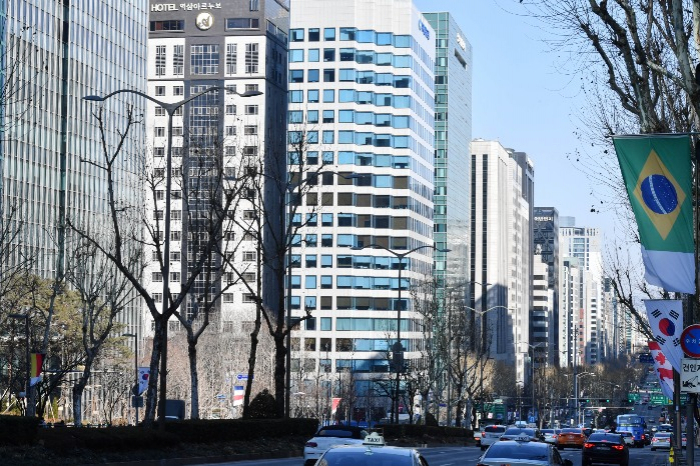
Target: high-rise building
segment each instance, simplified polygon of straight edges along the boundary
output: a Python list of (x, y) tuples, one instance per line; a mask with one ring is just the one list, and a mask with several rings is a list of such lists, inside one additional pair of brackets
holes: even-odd
[[(292, 310), (297, 317), (311, 311), (313, 318), (305, 321), (293, 339), (292, 389), (307, 393), (320, 383), (354, 386), (355, 406), (370, 417), (388, 409), (386, 380), (395, 378), (389, 367), (400, 368), (402, 354), (407, 361), (419, 356), (425, 342), (408, 284), (433, 277), (433, 226), (435, 94), (435, 31), (410, 0), (294, 0), (290, 19), (289, 111), (289, 149), (300, 162), (289, 171), (299, 171), (301, 166), (318, 171), (318, 184), (300, 203), (298, 217), (301, 226), (292, 258), (305, 266), (292, 270)], [(394, 351), (397, 341), (399, 328), (402, 351)], [(307, 142), (301, 151), (299, 141)]]
[(559, 217), (557, 209), (553, 207), (534, 207), (533, 234), (534, 254), (539, 255), (548, 267), (548, 287), (552, 294), (552, 298), (548, 321), (549, 335), (548, 339), (549, 345), (548, 364), (558, 366), (561, 355), (558, 345), (559, 341), (558, 334), (559, 324)]
[[(471, 168), (472, 275), (470, 281), (482, 284), (473, 288), (471, 308), (475, 308), (480, 316), (480, 335), (475, 336), (490, 358), (515, 365), (516, 380), (526, 381), (532, 372), (525, 368), (526, 356), (530, 351), (530, 313), (532, 302), (532, 221), (534, 173), (533, 162), (524, 154), (505, 148), (498, 142), (476, 139), (471, 142), (472, 159)], [(535, 349), (535, 361), (540, 357)]]
[[(272, 267), (260, 266), (273, 258), (262, 253), (259, 247), (273, 254), (271, 243), (283, 237), (282, 204), (271, 200), (271, 190), (256, 187), (284, 183), (286, 174), (285, 145), (286, 74), (289, 9), (286, 0), (228, 0), (217, 2), (173, 4), (151, 0), (148, 43), (148, 94), (172, 106), (214, 86), (235, 91), (212, 90), (180, 107), (173, 117), (172, 134), (167, 134), (168, 116), (164, 108), (149, 101), (146, 127), (149, 145), (149, 162), (155, 173), (163, 173), (166, 163), (168, 142), (172, 140), (171, 242), (170, 289), (177, 294), (181, 282), (193, 274), (208, 239), (208, 221), (215, 219), (215, 204), (227, 205), (228, 191), (236, 191), (235, 201), (228, 205), (227, 219), (215, 234), (221, 237), (220, 246), (222, 253), (213, 254), (204, 261), (205, 267), (194, 283), (183, 306), (192, 316), (205, 300), (214, 301), (209, 319), (215, 331), (249, 333), (254, 322), (255, 298), (248, 288), (262, 282), (263, 305), (278, 310), (279, 287), (273, 284), (279, 279)], [(146, 271), (146, 283), (155, 298), (163, 300), (161, 269), (154, 257)], [(163, 182), (156, 185), (150, 204), (155, 219), (162, 222), (165, 194)], [(266, 218), (265, 233), (247, 231), (249, 226), (262, 216)], [(146, 253), (149, 260), (155, 252), (151, 247)], [(248, 187), (240, 186), (242, 178), (249, 183)], [(171, 322), (171, 328), (177, 330), (178, 322)], [(264, 204), (265, 213), (258, 212)]]
[(438, 280), (444, 279), (447, 286), (468, 286), (470, 263), (469, 244), (470, 184), (465, 182), (464, 175), (470, 173), (471, 156), (469, 151), (472, 123), (472, 47), (452, 15), (447, 12), (423, 13), (435, 32), (436, 43), (435, 74), (435, 151), (434, 239), (436, 247), (450, 252), (435, 251), (435, 275)]

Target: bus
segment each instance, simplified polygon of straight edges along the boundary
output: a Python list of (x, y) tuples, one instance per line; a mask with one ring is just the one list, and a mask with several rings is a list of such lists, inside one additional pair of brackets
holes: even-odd
[(617, 432), (631, 432), (634, 438), (634, 445), (637, 447), (643, 447), (645, 443), (644, 434), (644, 430), (646, 427), (644, 417), (634, 414), (625, 414), (623, 415), (618, 415), (616, 420), (617, 426), (616, 428)]

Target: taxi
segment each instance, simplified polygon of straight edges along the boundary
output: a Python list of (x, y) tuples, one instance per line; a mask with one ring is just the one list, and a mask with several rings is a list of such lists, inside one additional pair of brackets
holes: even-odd
[(332, 447), (323, 453), (316, 464), (318, 466), (383, 466), (387, 465), (396, 466), (429, 466), (427, 461), (415, 448), (410, 448), (386, 446), (384, 438), (375, 432), (365, 438), (361, 445), (345, 445)]
[(506, 465), (529, 466), (574, 466), (571, 460), (562, 458), (560, 453), (550, 443), (530, 441), (528, 434), (524, 434), (514, 440), (503, 440), (493, 444), (489, 448), (477, 461), (477, 466), (501, 466)]
[(558, 449), (569, 448), (578, 448), (583, 449), (584, 444), (586, 439), (583, 429), (579, 428), (563, 428), (561, 432), (557, 438), (557, 442), (556, 444)]

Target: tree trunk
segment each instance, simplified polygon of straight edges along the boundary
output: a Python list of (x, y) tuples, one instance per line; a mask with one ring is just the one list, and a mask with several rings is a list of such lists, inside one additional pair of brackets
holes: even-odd
[(191, 394), (191, 419), (199, 419), (198, 387), (197, 357), (197, 350), (196, 346), (197, 342), (188, 332), (188, 356), (190, 368)]
[(456, 398), (457, 400), (455, 418), (455, 426), (460, 428), (462, 419), (462, 407), (463, 403), (462, 392), (462, 383), (456, 385), (455, 390), (456, 388)]
[(258, 310), (253, 331), (250, 334), (250, 351), (248, 361), (248, 378), (246, 382), (245, 389), (243, 409), (243, 418), (249, 418), (249, 408), (253, 378), (255, 371), (257, 349), (259, 341), (258, 337), (261, 325), (261, 316), (258, 304)]
[[(153, 346), (150, 364), (150, 371), (148, 383), (144, 422), (147, 425), (152, 425), (155, 417), (158, 395), (158, 384), (159, 366), (162, 344), (165, 335), (165, 331), (167, 324), (167, 320), (160, 315), (155, 320), (155, 330), (153, 340)], [(167, 300), (167, 297), (162, 298)]]
[(285, 389), (286, 383), (285, 374), (287, 349), (285, 345), (285, 333), (281, 331), (281, 326), (274, 335), (275, 347), (275, 367), (274, 372), (275, 394), (275, 398), (277, 406), (277, 413), (279, 418), (283, 418), (285, 414)]

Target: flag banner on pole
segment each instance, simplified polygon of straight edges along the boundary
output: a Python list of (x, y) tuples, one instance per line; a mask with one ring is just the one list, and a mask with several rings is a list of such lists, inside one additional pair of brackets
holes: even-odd
[(30, 356), (31, 363), (30, 374), (30, 386), (33, 386), (38, 383), (41, 379), (42, 367), (45, 354), (39, 353), (31, 353)]
[(695, 293), (695, 277), (691, 180), (691, 150), (690, 137), (686, 135), (648, 135), (644, 136), (615, 136), (613, 140), (624, 182), (637, 223), (642, 249), (642, 256), (645, 267), (645, 279), (650, 284), (661, 287), (668, 291)]
[(662, 392), (668, 399), (673, 399), (673, 369), (669, 361), (665, 356), (658, 342), (654, 341), (649, 341), (648, 344), (654, 363), (654, 368), (659, 380)]
[(146, 391), (148, 387), (148, 383), (150, 375), (150, 367), (138, 367), (138, 386), (139, 396)]
[(334, 417), (336, 413), (342, 399), (343, 398), (332, 398), (331, 417)]
[(683, 331), (683, 317), (682, 302), (679, 300), (644, 300), (648, 319), (651, 330), (655, 340), (660, 346), (661, 350), (672, 366), (677, 372), (681, 372), (681, 361), (684, 355), (680, 342), (681, 335)]
[(243, 405), (245, 393), (245, 386), (234, 386), (233, 406), (238, 406)]

